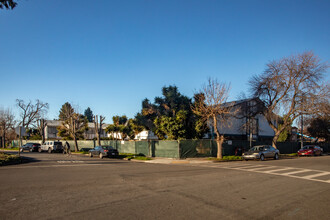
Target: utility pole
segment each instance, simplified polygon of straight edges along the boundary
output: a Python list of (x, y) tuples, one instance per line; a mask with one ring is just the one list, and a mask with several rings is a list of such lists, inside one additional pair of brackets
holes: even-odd
[(303, 148), (303, 115), (301, 115), (301, 148)]
[(22, 140), (21, 131), (22, 133), (21, 128), (23, 127), (19, 126), (19, 134), (20, 140), (20, 144), (18, 148), (18, 155), (20, 158), (20, 146), (22, 146)]

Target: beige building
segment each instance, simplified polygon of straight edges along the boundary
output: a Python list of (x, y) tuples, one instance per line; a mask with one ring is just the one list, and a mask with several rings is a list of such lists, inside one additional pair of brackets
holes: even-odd
[[(46, 121), (47, 125), (45, 127), (45, 137), (47, 140), (50, 139), (62, 139), (62, 137), (58, 136), (58, 132), (57, 127), (58, 127), (62, 125), (62, 121), (56, 120), (48, 120)], [(88, 129), (84, 134), (84, 138), (88, 140), (96, 138), (95, 130), (95, 126), (94, 123), (90, 123), (89, 121), (88, 125)], [(102, 138), (107, 137), (105, 130), (108, 125), (109, 124), (104, 124), (102, 127), (102, 129), (100, 137)]]

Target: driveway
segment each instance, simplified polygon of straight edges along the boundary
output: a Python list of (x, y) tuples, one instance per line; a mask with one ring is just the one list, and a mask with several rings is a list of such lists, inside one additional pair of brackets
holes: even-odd
[[(310, 180), (316, 178), (326, 180), (326, 175), (321, 175), (310, 179), (298, 178), (282, 175), (277, 175), (273, 173), (292, 172), (302, 169), (311, 169), (316, 172), (329, 172), (330, 156), (274, 161), (275, 160), (260, 161), (196, 164), (197, 163), (180, 164), (139, 163), (114, 159), (107, 159), (89, 158), (85, 156), (77, 156), (67, 157), (60, 154), (34, 153), (25, 153), (22, 155), (34, 158), (36, 162), (26, 164), (0, 167), (0, 177), (1, 181), (0, 194), (0, 207), (1, 219), (154, 219), (301, 219), (327, 219), (330, 214), (329, 208), (330, 184), (326, 182)], [(262, 172), (257, 172), (256, 168), (262, 166), (272, 166)], [(281, 170), (289, 167), (293, 170)], [(266, 173), (272, 169), (278, 171)]]

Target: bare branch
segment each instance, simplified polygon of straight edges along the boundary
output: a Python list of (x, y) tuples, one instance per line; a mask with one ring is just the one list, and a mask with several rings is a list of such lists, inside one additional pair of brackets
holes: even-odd
[[(320, 59), (311, 52), (307, 52), (297, 55), (284, 58), (277, 61), (273, 61), (267, 64), (267, 69), (260, 75), (253, 76), (249, 82), (251, 90), (253, 95), (260, 98), (265, 104), (265, 110), (263, 113), (269, 124), (275, 132), (273, 143), (274, 148), (280, 132), (290, 126), (296, 118), (303, 114), (314, 114), (319, 111), (317, 103), (318, 103), (327, 95), (323, 86), (320, 85), (324, 73), (328, 67), (328, 65), (320, 62)], [(278, 115), (282, 115), (283, 125), (280, 130), (278, 127)]]

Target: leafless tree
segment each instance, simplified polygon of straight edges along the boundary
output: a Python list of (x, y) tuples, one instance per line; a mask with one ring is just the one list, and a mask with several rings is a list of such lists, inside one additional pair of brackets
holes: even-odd
[(43, 118), (42, 118), (38, 120), (37, 123), (37, 128), (42, 138), (42, 143), (46, 142), (45, 141), (45, 129), (47, 125), (47, 123), (45, 119)]
[(238, 112), (232, 105), (226, 105), (230, 89), (230, 86), (224, 83), (221, 83), (214, 79), (209, 78), (207, 84), (203, 86), (198, 95), (196, 102), (192, 108), (193, 112), (201, 117), (205, 121), (212, 124), (216, 135), (217, 151), (217, 158), (222, 158), (222, 146), (225, 139), (224, 133), (220, 133), (220, 128), (229, 127), (231, 126), (229, 119)]
[[(49, 107), (48, 103), (45, 103), (37, 99), (35, 104), (34, 104), (30, 101), (26, 104), (24, 100), (18, 99), (16, 99), (16, 102), (19, 109), (21, 111), (20, 118), (19, 126), (20, 126), (26, 129), (31, 125), (33, 124), (35, 125), (39, 119), (43, 118), (42, 117), (47, 111)], [(21, 132), (19, 132), (19, 138), (21, 141)]]
[(95, 133), (97, 138), (97, 142), (98, 146), (101, 146), (100, 135), (102, 131), (102, 127), (104, 123), (102, 122), (106, 119), (101, 114), (99, 118), (97, 114), (95, 117), (94, 115), (94, 120), (93, 120), (95, 128)]
[[(260, 98), (265, 103), (265, 109), (263, 113), (271, 128), (274, 130), (275, 134), (272, 142), (272, 146), (276, 148), (276, 143), (281, 132), (290, 126), (295, 119), (302, 115), (314, 114), (320, 110), (317, 107), (319, 102), (327, 96), (325, 87), (320, 84), (324, 73), (328, 67), (328, 65), (320, 62), (319, 58), (311, 52), (303, 52), (305, 53), (283, 58), (279, 60), (268, 63), (266, 69), (262, 74), (253, 76), (249, 82), (252, 95)], [(281, 114), (282, 126), (278, 126), (279, 115)]]
[(15, 117), (13, 113), (12, 113), (10, 109), (6, 109), (0, 108), (0, 129), (2, 142), (1, 144), (3, 148), (5, 147), (7, 135), (9, 134), (12, 129), (13, 131), (14, 126), (16, 122), (15, 121)]
[(247, 136), (248, 135), (249, 135), (250, 147), (252, 147), (252, 142), (253, 136), (254, 134), (258, 134), (261, 130), (259, 126), (258, 119), (258, 115), (262, 113), (264, 106), (262, 102), (259, 98), (251, 98), (249, 99), (245, 98), (245, 99), (238, 101), (237, 100), (239, 107), (240, 105), (240, 109), (235, 118), (239, 119), (243, 122), (240, 127), (240, 130), (244, 132), (245, 131)]
[(32, 124), (37, 122), (47, 111), (49, 107), (48, 103), (44, 103), (41, 101), (37, 99), (35, 104), (34, 104), (30, 101), (26, 104), (24, 100), (17, 99), (16, 101), (18, 107), (21, 112), (20, 117), (21, 117), (20, 124), (22, 127), (27, 128)]

